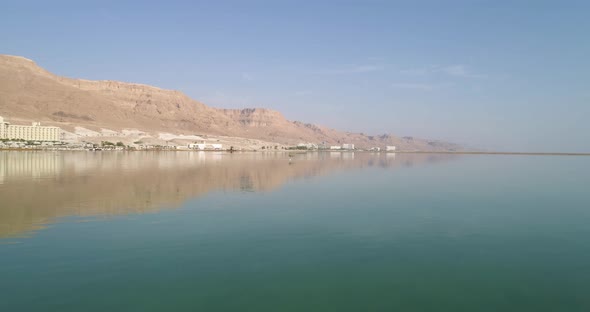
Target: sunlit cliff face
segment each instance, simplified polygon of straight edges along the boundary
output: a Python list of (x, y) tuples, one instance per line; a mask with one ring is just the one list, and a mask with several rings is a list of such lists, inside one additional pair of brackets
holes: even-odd
[(0, 237), (22, 234), (42, 227), (60, 217), (75, 216), (117, 215), (133, 213), (144, 213), (178, 206), (190, 198), (198, 197), (216, 190), (257, 192), (273, 190), (291, 180), (328, 174), (336, 171), (367, 167), (392, 168), (416, 164), (449, 160), (457, 156), (445, 155), (408, 155), (356, 153), (344, 152), (312, 153), (289, 155), (285, 153), (261, 153), (233, 154), (221, 152), (80, 152), (64, 153), (42, 152), (7, 152), (0, 152), (0, 233)]

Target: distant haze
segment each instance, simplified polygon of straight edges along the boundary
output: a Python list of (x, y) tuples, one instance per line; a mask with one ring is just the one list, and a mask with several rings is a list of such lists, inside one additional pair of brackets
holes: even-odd
[(20, 55), (34, 60), (41, 66), (58, 75), (95, 80), (105, 79), (142, 83), (181, 91), (208, 105), (227, 108), (264, 107), (281, 111), (288, 120), (301, 120), (334, 128), (373, 134), (388, 133), (444, 140), (481, 148), (517, 151), (555, 151), (590, 152), (590, 35), (589, 3), (585, 1), (550, 2), (530, 1), (434, 1), (402, 2), (392, 1), (281, 1), (171, 1), (159, 3), (143, 1), (13, 1), (2, 4), (0, 11), (0, 54)]

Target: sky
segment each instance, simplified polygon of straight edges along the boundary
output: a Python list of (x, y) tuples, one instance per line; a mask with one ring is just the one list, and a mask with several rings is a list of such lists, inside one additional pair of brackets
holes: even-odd
[(0, 2), (0, 53), (28, 57), (55, 74), (75, 78), (135, 82), (181, 91), (210, 106), (229, 108), (261, 107), (279, 110), (287, 119), (314, 123), (343, 130), (373, 134), (388, 133), (450, 141), (477, 148), (507, 151), (557, 151), (590, 152), (590, 5), (589, 1), (314, 1), (221, 1), (108, 1), (22, 1)]

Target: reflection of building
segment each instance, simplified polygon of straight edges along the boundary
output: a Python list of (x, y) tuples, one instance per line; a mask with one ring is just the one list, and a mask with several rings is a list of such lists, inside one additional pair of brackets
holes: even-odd
[(48, 127), (42, 126), (37, 122), (33, 122), (31, 126), (21, 125), (12, 125), (9, 123), (4, 121), (4, 120), (0, 115), (0, 139), (24, 140), (39, 141), (60, 141), (60, 132), (61, 132), (59, 127)]
[(61, 157), (51, 157), (50, 154), (27, 152), (2, 152), (0, 155), (0, 180), (13, 179), (20, 179), (29, 177), (34, 178), (57, 176), (63, 169), (64, 162)]

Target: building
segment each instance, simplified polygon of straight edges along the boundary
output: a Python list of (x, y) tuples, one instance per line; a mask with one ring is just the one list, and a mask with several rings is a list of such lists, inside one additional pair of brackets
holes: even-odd
[(0, 139), (16, 140), (39, 141), (61, 141), (61, 129), (58, 127), (48, 127), (42, 126), (37, 122), (33, 122), (31, 126), (23, 125), (12, 125), (6, 121), (0, 116)]
[(342, 147), (342, 149), (349, 150), (354, 150), (355, 148), (354, 144), (343, 144)]
[(318, 149), (318, 145), (313, 143), (299, 143), (297, 146), (298, 149), (306, 149), (310, 150), (314, 149)]
[(341, 148), (341, 146), (330, 146), (330, 150), (340, 150)]
[(188, 145), (188, 148), (193, 149), (201, 150), (205, 150), (205, 148), (206, 144), (202, 143), (192, 143)]
[(386, 151), (389, 152), (394, 151), (396, 150), (396, 146), (386, 146)]
[(210, 148), (214, 150), (222, 150), (222, 144), (209, 144)]
[(202, 141), (199, 143), (192, 143), (188, 145), (188, 148), (192, 149), (201, 150), (222, 150), (223, 147), (222, 144), (208, 143), (204, 143), (206, 142)]

